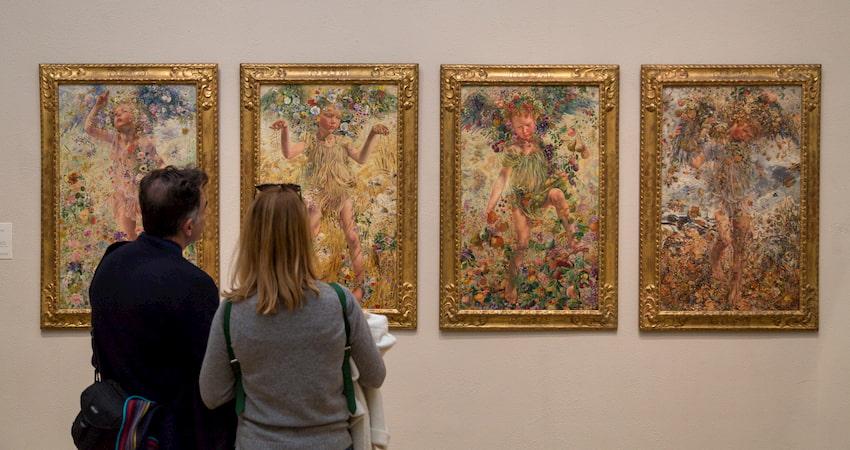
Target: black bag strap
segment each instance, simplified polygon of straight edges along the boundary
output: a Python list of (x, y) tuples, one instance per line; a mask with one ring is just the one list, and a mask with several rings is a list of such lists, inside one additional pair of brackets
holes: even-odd
[(94, 367), (94, 381), (96, 382), (101, 381), (102, 378), (100, 370), (100, 360), (94, 335), (94, 328), (92, 328), (90, 332), (91, 337), (92, 355), (92, 364)]
[[(93, 325), (90, 333), (91, 337), (91, 342), (93, 353), (92, 360), (92, 364), (94, 367), (94, 381), (98, 382), (102, 380), (102, 375), (101, 362), (98, 353), (98, 347), (95, 338), (94, 332), (95, 330)], [(119, 248), (131, 242), (129, 241), (118, 241), (109, 245), (101, 258), (101, 262), (108, 255)], [(100, 266), (99, 262), (95, 270), (95, 274)]]
[(236, 414), (239, 415), (244, 411), (245, 395), (241, 372), (241, 366), (234, 354), (231, 343), (230, 328), (230, 320), (232, 303), (229, 299), (225, 301), (224, 322), (224, 332), (228, 353), (230, 360), (231, 367), (234, 373), (236, 388), (235, 400), (236, 410)]
[(336, 283), (329, 283), (332, 288), (337, 292), (342, 309), (344, 322), (346, 340), (344, 358), (342, 366), (344, 385), (344, 390), (347, 400), (348, 411), (353, 414), (356, 409), (356, 405), (353, 384), (349, 359), (351, 354), (350, 337), (350, 326), (347, 317), (347, 305), (344, 292), (340, 286)]

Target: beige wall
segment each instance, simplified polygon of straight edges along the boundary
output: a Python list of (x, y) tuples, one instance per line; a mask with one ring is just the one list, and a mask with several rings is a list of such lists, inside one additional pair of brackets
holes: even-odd
[[(383, 393), (394, 449), (502, 449), (619, 448), (628, 449), (735, 448), (850, 448), (850, 301), (850, 213), (847, 209), (850, 127), (850, 57), (850, 4), (846, 0), (660, 1), (563, 1), (329, 0), (325, 2), (217, 1), (0, 1), (0, 222), (14, 223), (14, 260), (0, 260), (0, 449), (71, 449), (69, 430), (81, 390), (91, 379), (87, 332), (39, 330), (40, 216), (39, 63), (98, 63), (211, 62), (220, 66), (220, 152), (222, 273), (226, 273), (238, 228), (239, 148), (239, 62), (341, 63), (358, 62), (420, 63), (418, 330), (397, 332), (399, 343), (387, 356), (390, 373)], [(823, 98), (821, 190), (820, 331), (815, 333), (707, 333), (645, 334), (637, 330), (638, 293), (639, 88), (640, 64), (681, 64), (822, 63)], [(619, 329), (613, 332), (440, 332), (438, 328), (439, 152), (439, 65), (446, 64), (619, 64), (621, 75), (620, 160)]]

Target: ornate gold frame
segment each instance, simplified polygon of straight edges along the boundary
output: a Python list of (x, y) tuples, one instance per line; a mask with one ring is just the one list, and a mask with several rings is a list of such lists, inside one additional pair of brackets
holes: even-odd
[[(641, 330), (693, 330), (697, 329), (730, 330), (775, 329), (784, 330), (816, 330), (818, 326), (819, 156), (821, 69), (819, 65), (756, 65), (712, 66), (682, 65), (645, 65), (641, 71), (641, 118), (640, 275), (639, 325)], [(742, 90), (744, 96), (754, 89), (800, 89), (799, 185), (800, 189), (799, 210), (800, 255), (799, 260), (799, 308), (794, 310), (745, 309), (732, 294), (722, 300), (726, 306), (694, 310), (662, 308), (662, 203), (665, 171), (662, 166), (662, 145), (669, 137), (663, 133), (665, 106), (673, 113), (685, 103), (683, 98), (666, 106), (662, 98), (666, 87), (672, 90), (688, 88), (701, 96), (718, 87)], [(757, 113), (752, 108), (746, 113), (752, 117)], [(668, 228), (668, 233), (675, 233), (674, 228)], [(715, 123), (707, 119), (704, 123)]]
[[(440, 327), (446, 329), (615, 329), (617, 325), (618, 146), (619, 67), (614, 65), (572, 66), (532, 66), (442, 65), (441, 70), (441, 186)], [(481, 86), (505, 87), (522, 86), (555, 86), (559, 85), (598, 88), (598, 190), (595, 194), (597, 198), (599, 214), (598, 308), (594, 310), (463, 309), (461, 302), (464, 293), (459, 286), (461, 244), (459, 228), (461, 209), (461, 156), (462, 152), (461, 127), (462, 106), (460, 93), (464, 87)]]
[(40, 86), (42, 166), (41, 328), (85, 328), (90, 326), (90, 309), (60, 308), (60, 277), (63, 273), (59, 257), (60, 244), (64, 238), (59, 228), (61, 164), (63, 160), (63, 143), (60, 138), (60, 85), (148, 85), (171, 84), (193, 86), (196, 94), (196, 118), (197, 166), (207, 172), (209, 179), (206, 192), (209, 203), (204, 236), (194, 245), (199, 266), (217, 281), (219, 272), (218, 176), (218, 68), (215, 64), (43, 64), (39, 66)]
[(395, 168), (397, 221), (396, 220), (398, 257), (393, 273), (398, 275), (397, 281), (392, 283), (387, 298), (381, 297), (381, 306), (368, 310), (388, 316), (390, 327), (397, 329), (415, 329), (417, 325), (417, 174), (418, 116), (418, 64), (242, 64), (240, 68), (241, 154), (241, 209), (243, 214), (253, 196), (253, 188), (257, 183), (275, 180), (259, 180), (258, 166), (261, 154), (261, 88), (265, 85), (389, 85), (397, 87), (398, 106), (397, 119), (398, 138)]

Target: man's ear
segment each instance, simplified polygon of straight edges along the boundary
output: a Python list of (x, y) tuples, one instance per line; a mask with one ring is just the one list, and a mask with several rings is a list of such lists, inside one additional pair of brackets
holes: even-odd
[(195, 226), (194, 220), (192, 217), (188, 217), (184, 222), (180, 229), (182, 233), (185, 237), (189, 237), (192, 235), (192, 231)]

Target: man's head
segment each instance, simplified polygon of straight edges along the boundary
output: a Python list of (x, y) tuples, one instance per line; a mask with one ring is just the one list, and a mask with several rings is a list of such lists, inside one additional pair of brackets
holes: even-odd
[(143, 225), (145, 232), (157, 237), (170, 239), (184, 247), (200, 239), (204, 228), (207, 202), (204, 190), (208, 177), (203, 170), (191, 168), (181, 169), (171, 166), (151, 171), (141, 180), (139, 191), (139, 200)]

